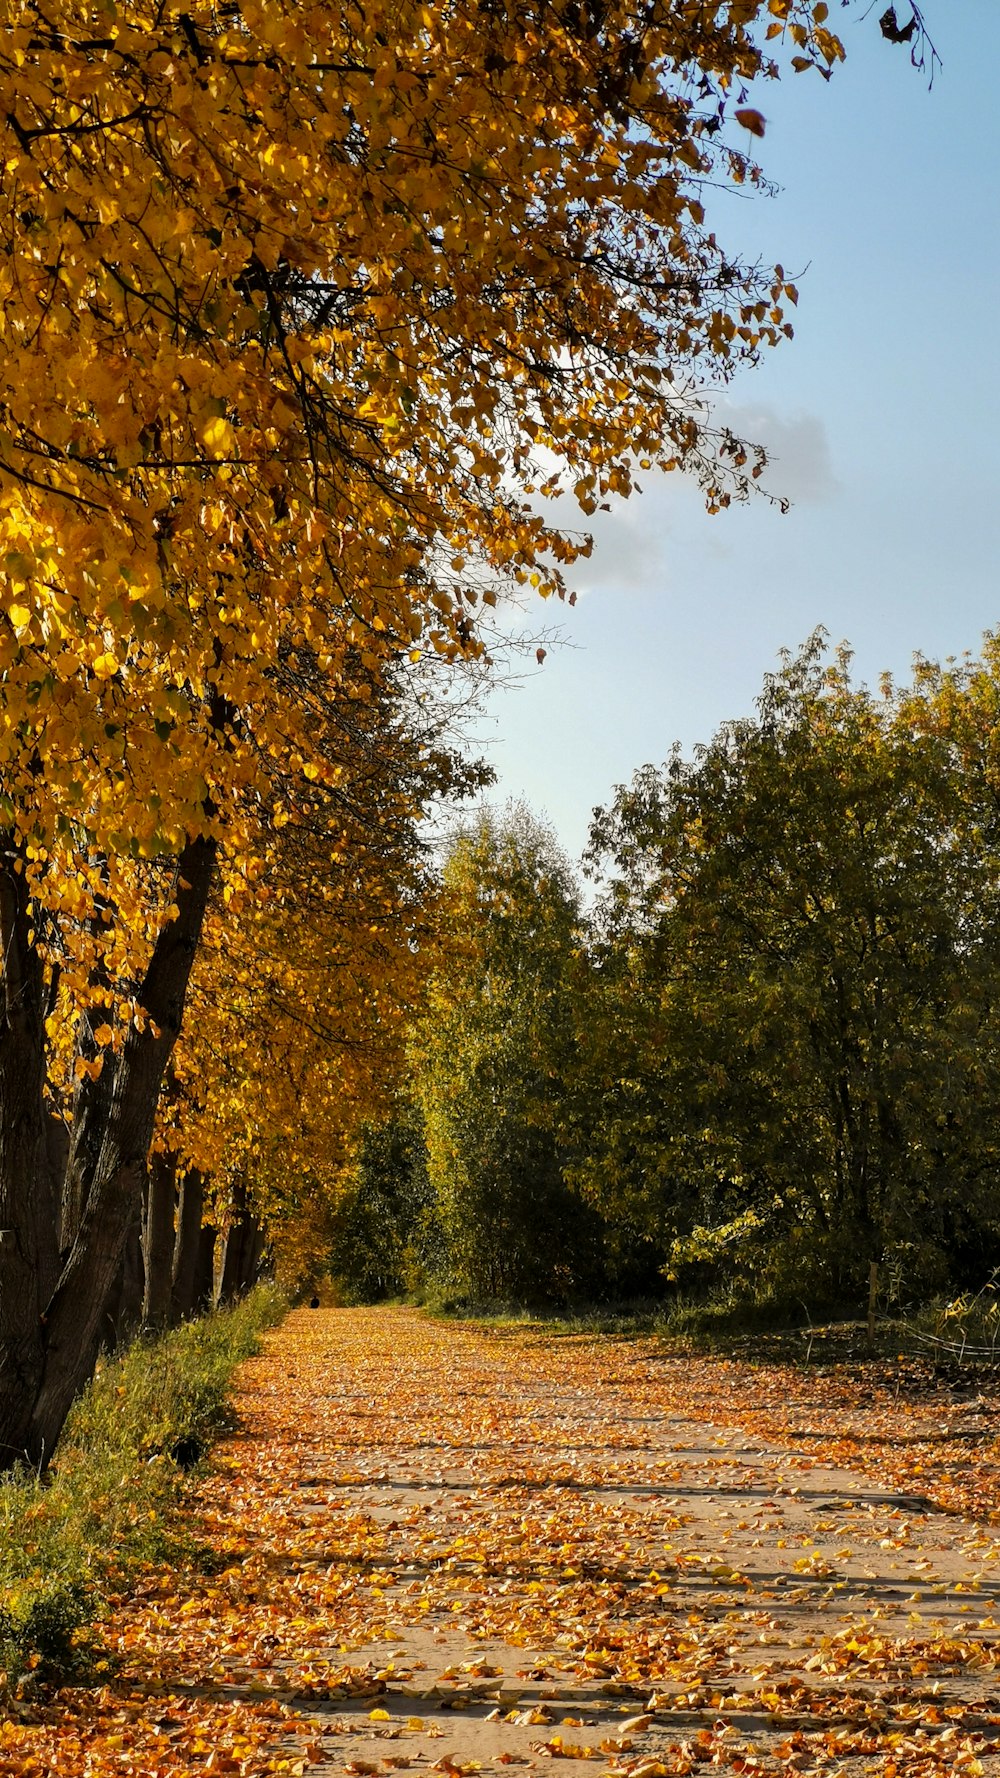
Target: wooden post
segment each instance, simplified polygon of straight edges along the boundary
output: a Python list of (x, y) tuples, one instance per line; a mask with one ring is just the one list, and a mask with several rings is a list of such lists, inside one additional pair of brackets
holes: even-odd
[(868, 1348), (870, 1352), (874, 1351), (876, 1326), (876, 1307), (878, 1276), (878, 1266), (876, 1262), (872, 1261), (869, 1268), (869, 1286), (867, 1332), (867, 1338)]

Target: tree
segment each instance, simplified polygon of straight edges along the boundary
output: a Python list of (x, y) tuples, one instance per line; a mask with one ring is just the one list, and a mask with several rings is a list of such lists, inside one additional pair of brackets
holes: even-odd
[(349, 1302), (372, 1302), (407, 1293), (439, 1268), (440, 1231), (429, 1181), (422, 1120), (413, 1102), (401, 1093), (388, 1116), (367, 1121), (360, 1130), (354, 1154), (344, 1172), (330, 1218), (326, 1265), (341, 1295)]
[[(358, 1128), (389, 1103), (401, 1063), (406, 1021), (419, 994), (420, 944), (429, 927), (433, 882), (428, 845), (421, 833), (422, 802), (460, 796), (483, 785), (483, 768), (461, 762), (443, 744), (440, 726), (447, 714), (431, 705), (393, 710), (384, 698), (327, 710), (326, 760), (338, 763), (336, 792), (301, 786), (288, 792), (294, 817), (274, 832), (257, 894), (244, 910), (237, 932), (220, 896), (212, 904), (192, 978), (188, 1024), (172, 1056), (175, 1091), (161, 1100), (159, 1141), (183, 1172), (201, 1179), (202, 1210), (222, 1228), (262, 1228), (272, 1246), (284, 1243), (290, 1220), (304, 1226), (306, 1197), (320, 1195), (332, 1203)], [(316, 1218), (316, 1249), (305, 1263), (313, 1276), (323, 1267), (326, 1220)], [(197, 1259), (192, 1235), (187, 1264)]]
[[(43, 18), (13, 10), (0, 65), (6, 177), (0, 227), (7, 258), (4, 450), (0, 460), (7, 589), (2, 655), (7, 702), (20, 724), (4, 747), (1, 770), (15, 828), (38, 827), (45, 847), (84, 837), (101, 851), (180, 852), (190, 835), (212, 834), (274, 756), (315, 763), (307, 721), (287, 698), (275, 710), (275, 666), (307, 641), (328, 673), (358, 647), (375, 663), (416, 642), (450, 656), (472, 648), (470, 601), (497, 576), (562, 589), (556, 564), (573, 560), (582, 543), (552, 531), (529, 506), (539, 450), (551, 449), (586, 512), (610, 491), (628, 492), (637, 455), (698, 470), (716, 501), (753, 479), (743, 452), (699, 423), (683, 386), (687, 370), (725, 369), (782, 335), (783, 278), (735, 264), (704, 225), (701, 192), (714, 178), (760, 179), (732, 135), (758, 118), (738, 104), (742, 82), (777, 69), (755, 39), (772, 16), (763, 5), (673, 7), (661, 17), (632, 7), (404, 8), (383, 14), (317, 5), (294, 19), (266, 0), (227, 13), (202, 3), (173, 18), (143, 0), (105, 30), (63, 0)], [(809, 8), (789, 0), (779, 30), (828, 66), (842, 50)], [(39, 895), (45, 875), (26, 859)]]
[[(637, 1081), (625, 1071), (616, 1084), (619, 1122), (645, 1160), (626, 1167), (627, 1189), (641, 1200), (643, 1171), (661, 1186), (649, 1195), (649, 1216), (666, 1209), (684, 1256), (739, 1264), (741, 1245), (759, 1284), (832, 1293), (856, 1291), (870, 1260), (895, 1255), (913, 1287), (941, 1284), (957, 1247), (997, 1235), (994, 1192), (1000, 1137), (995, 1077), (1000, 956), (996, 935), (998, 876), (995, 850), (984, 842), (980, 790), (956, 767), (953, 749), (927, 718), (918, 728), (910, 699), (851, 687), (846, 653), (827, 666), (817, 638), (765, 683), (757, 718), (727, 725), (690, 764), (675, 755), (663, 774), (647, 768), (594, 823), (592, 858), (612, 861), (605, 906), (615, 996), (625, 1000), (633, 973), (640, 983), (639, 1040), (630, 1044)], [(597, 1200), (619, 1189), (620, 1170), (606, 1166), (599, 1135), (586, 1180)], [(613, 1158), (621, 1165), (622, 1135), (617, 1126)]]
[(487, 812), (455, 840), (444, 867), (439, 947), (429, 972), (425, 1009), (410, 1044), (413, 1091), (423, 1112), (428, 1176), (444, 1241), (448, 1280), (480, 1298), (557, 1298), (578, 1288), (594, 1269), (594, 1231), (584, 1206), (574, 1202), (564, 1180), (556, 1112), (572, 1044), (571, 981), (579, 915), (576, 886), (548, 831), (521, 807), (498, 819)]
[[(255, 852), (223, 858), (196, 924), (165, 915), (144, 979), (129, 981), (126, 956), (111, 967), (111, 945), (139, 948), (115, 895), (93, 951), (83, 1009), (71, 969), (59, 969), (57, 951), (45, 979), (45, 1041), (35, 1054), (35, 1111), (44, 1131), (57, 1113), (70, 1153), (55, 1157), (47, 1198), (27, 1168), (14, 1176), (23, 1233), (36, 1242), (19, 1280), (3, 1306), (20, 1327), (37, 1371), (29, 1389), (26, 1365), (8, 1378), (10, 1449), (51, 1451), (58, 1429), (108, 1330), (106, 1308), (146, 1198), (147, 1314), (156, 1321), (167, 1312), (166, 1254), (173, 1227), (173, 1168), (199, 1177), (202, 1189), (184, 1192), (185, 1217), (212, 1215), (225, 1236), (232, 1192), (254, 1189), (256, 1204), (235, 1207), (239, 1229), (289, 1192), (283, 1183), (333, 1131), (342, 1148), (354, 1120), (366, 1109), (415, 965), (411, 946), (425, 875), (418, 829), (422, 801), (482, 779), (475, 768), (458, 767), (440, 741), (438, 718), (384, 681), (354, 701), (329, 686), (308, 662), (285, 664), (325, 768), (324, 781), (311, 780), (288, 762), (274, 762), (269, 777), (270, 812)], [(168, 1018), (147, 995), (158, 957), (181, 943), (180, 998)], [(163, 865), (117, 859), (104, 871), (105, 881), (162, 898)], [(200, 1274), (174, 1277), (178, 1310), (205, 1296), (204, 1259), (196, 1229), (190, 1228), (176, 1255)], [(146, 1163), (166, 1060), (173, 1052), (174, 1091), (165, 1104), (158, 1150), (174, 1160), (145, 1187)], [(181, 1008), (196, 955), (193, 1054), (176, 1051)]]

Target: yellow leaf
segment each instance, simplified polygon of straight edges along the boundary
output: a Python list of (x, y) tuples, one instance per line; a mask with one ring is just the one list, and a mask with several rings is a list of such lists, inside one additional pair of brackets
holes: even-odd
[(202, 440), (210, 456), (217, 459), (230, 457), (234, 454), (235, 440), (234, 430), (228, 420), (221, 416), (212, 416), (202, 424), (201, 433)]

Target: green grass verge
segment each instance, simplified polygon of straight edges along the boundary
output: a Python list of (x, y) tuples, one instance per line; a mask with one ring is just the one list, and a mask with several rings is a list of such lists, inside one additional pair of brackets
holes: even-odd
[(465, 1319), (496, 1327), (527, 1325), (543, 1327), (554, 1334), (592, 1333), (637, 1336), (648, 1334), (698, 1340), (780, 1325), (806, 1317), (801, 1305), (702, 1300), (679, 1296), (614, 1299), (557, 1306), (480, 1300), (450, 1290), (425, 1290), (409, 1300), (434, 1319), (446, 1320)]
[[(454, 1295), (425, 1293), (416, 1306), (433, 1319), (471, 1321), (497, 1332), (536, 1329), (550, 1337), (597, 1336), (623, 1340), (651, 1338), (675, 1350), (806, 1361), (831, 1338), (837, 1350), (863, 1343), (864, 1322), (857, 1320), (857, 1307), (850, 1304), (825, 1304), (813, 1314), (802, 1302), (737, 1299), (726, 1296), (705, 1300), (677, 1296), (670, 1300), (638, 1299), (555, 1308), (541, 1308), (508, 1303), (482, 1303)], [(885, 1328), (882, 1343), (891, 1346), (899, 1336)]]
[(713, 1300), (675, 1298), (672, 1302), (638, 1301), (546, 1309), (508, 1303), (485, 1303), (448, 1293), (423, 1292), (416, 1304), (431, 1320), (473, 1322), (499, 1336), (537, 1333), (552, 1339), (593, 1336), (623, 1341), (651, 1338), (666, 1356), (688, 1353), (737, 1359), (750, 1364), (791, 1365), (803, 1370), (848, 1365), (853, 1373), (895, 1377), (896, 1387), (915, 1399), (945, 1381), (995, 1389), (1000, 1385), (1000, 1278), (994, 1278), (978, 1291), (889, 1314), (879, 1307), (873, 1343), (869, 1342), (866, 1316), (851, 1302), (828, 1302), (815, 1309), (787, 1300), (757, 1301), (720, 1296)]
[(70, 1414), (51, 1466), (43, 1476), (21, 1469), (0, 1480), (0, 1687), (8, 1689), (32, 1673), (37, 1684), (102, 1668), (95, 1625), (113, 1597), (122, 1593), (136, 1573), (176, 1555), (183, 1539), (179, 1510), (185, 1475), (172, 1450), (189, 1460), (206, 1447), (227, 1422), (229, 1389), (235, 1367), (258, 1349), (261, 1333), (280, 1319), (288, 1305), (277, 1291), (265, 1285), (241, 1303), (154, 1338), (140, 1338), (120, 1355), (103, 1363)]

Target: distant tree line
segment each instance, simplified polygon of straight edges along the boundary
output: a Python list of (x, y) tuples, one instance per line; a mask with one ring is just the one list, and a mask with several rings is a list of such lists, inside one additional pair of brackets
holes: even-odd
[(873, 1259), (909, 1298), (981, 1282), (1000, 1262), (1000, 640), (989, 635), (981, 658), (941, 667), (919, 660), (910, 685), (855, 686), (846, 649), (829, 658), (818, 635), (767, 679), (752, 718), (727, 724), (688, 761), (676, 750), (663, 768), (645, 767), (594, 818), (583, 868), (596, 887), (591, 907), (547, 829), (524, 809), (482, 816), (454, 840), (443, 868), (435, 939), (393, 1116), (365, 1129), (335, 1211), (331, 1269), (346, 1294), (367, 1299), (433, 1285), (468, 1298), (552, 1302), (688, 1290), (830, 1306), (859, 1299)]

